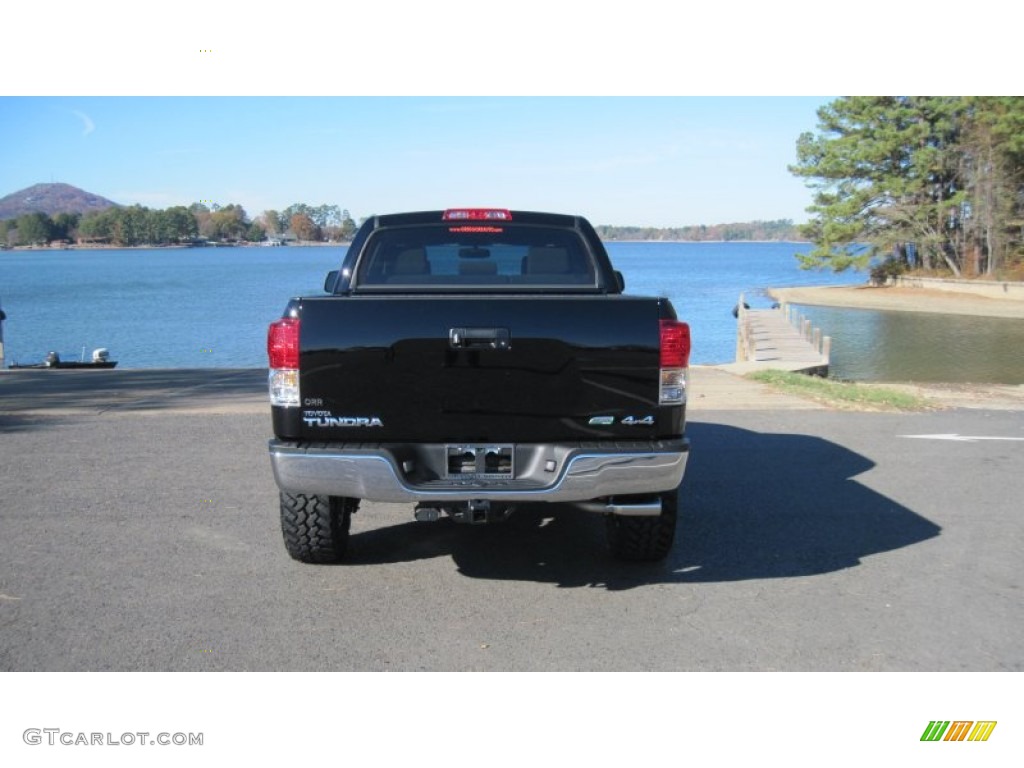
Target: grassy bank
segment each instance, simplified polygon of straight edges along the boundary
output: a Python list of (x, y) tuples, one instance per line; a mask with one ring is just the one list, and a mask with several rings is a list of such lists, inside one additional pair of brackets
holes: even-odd
[(747, 378), (772, 386), (784, 392), (808, 398), (838, 408), (873, 410), (919, 411), (936, 407), (934, 403), (924, 398), (905, 392), (879, 385), (845, 382), (777, 370), (768, 370), (749, 374)]

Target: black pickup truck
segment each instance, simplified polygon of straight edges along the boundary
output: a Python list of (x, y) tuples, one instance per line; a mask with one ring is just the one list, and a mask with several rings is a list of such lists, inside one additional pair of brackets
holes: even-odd
[(313, 563), (334, 563), (345, 555), (351, 517), (361, 500), (410, 503), (417, 521), (447, 516), (458, 522), (481, 523), (505, 519), (516, 505), (541, 502), (578, 505), (606, 516), (609, 548), (618, 559), (649, 561), (665, 558), (675, 534), (679, 489), (688, 455), (685, 420), (690, 332), (666, 298), (624, 296), (624, 283), (591, 225), (580, 216), (479, 208), (373, 216), (360, 227), (339, 270), (328, 273), (324, 296), (294, 298), (268, 331), (269, 384), (274, 436), (269, 445), (286, 548), (295, 560)]

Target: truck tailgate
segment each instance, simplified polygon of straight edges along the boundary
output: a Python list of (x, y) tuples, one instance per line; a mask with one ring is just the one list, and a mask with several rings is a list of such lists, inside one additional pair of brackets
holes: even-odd
[(302, 440), (362, 442), (533, 442), (611, 439), (649, 439), (680, 434), (681, 408), (659, 407), (659, 318), (671, 312), (662, 299), (620, 296), (320, 296), (300, 300), (300, 408), (291, 408), (278, 419), (279, 433)]

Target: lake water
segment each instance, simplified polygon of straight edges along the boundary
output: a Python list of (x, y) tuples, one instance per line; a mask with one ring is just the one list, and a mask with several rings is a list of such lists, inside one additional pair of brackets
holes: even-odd
[(830, 375), (836, 378), (866, 381), (907, 381), (1024, 384), (1024, 320), (1009, 318), (993, 318), (910, 312), (887, 312), (800, 306), (799, 311), (833, 337)]
[[(279, 316), (290, 296), (321, 294), (324, 274), (340, 264), (345, 247), (288, 247), (280, 248), (223, 248), (69, 251), (9, 251), (0, 253), (0, 305), (5, 311), (6, 362), (40, 362), (50, 349), (65, 359), (79, 359), (83, 348), (107, 347), (122, 368), (199, 367), (265, 367), (266, 325)], [(769, 287), (839, 284), (863, 281), (863, 276), (800, 270), (794, 254), (810, 246), (786, 243), (609, 243), (608, 248), (616, 267), (625, 274), (628, 293), (668, 296), (681, 318), (692, 324), (694, 364), (731, 362), (735, 353), (735, 323), (731, 313), (742, 291), (753, 308), (771, 305), (764, 291)], [(985, 366), (984, 376), (962, 363), (968, 350), (980, 350), (984, 360), (1001, 359), (1000, 349), (1022, 350), (1022, 322), (967, 318), (919, 320), (899, 313), (806, 309), (833, 339), (834, 372), (843, 378), (953, 380), (968, 368), (971, 380), (1024, 382), (1024, 364)], [(954, 361), (930, 352), (929, 343), (951, 353)], [(892, 361), (905, 363), (899, 375), (893, 375)], [(970, 335), (961, 341), (956, 334), (970, 327)]]

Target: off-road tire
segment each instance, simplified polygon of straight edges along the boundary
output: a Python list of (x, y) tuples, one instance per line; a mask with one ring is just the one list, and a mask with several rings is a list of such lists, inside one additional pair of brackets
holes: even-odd
[(285, 493), (280, 492), (281, 524), (285, 546), (291, 557), (303, 563), (320, 564), (337, 563), (343, 559), (348, 543), (351, 515), (358, 505), (358, 500), (349, 498)]
[(606, 519), (606, 531), (609, 550), (616, 559), (635, 562), (655, 562), (665, 559), (671, 550), (674, 542), (678, 509), (679, 489), (661, 495), (662, 511), (657, 517), (608, 515)]

